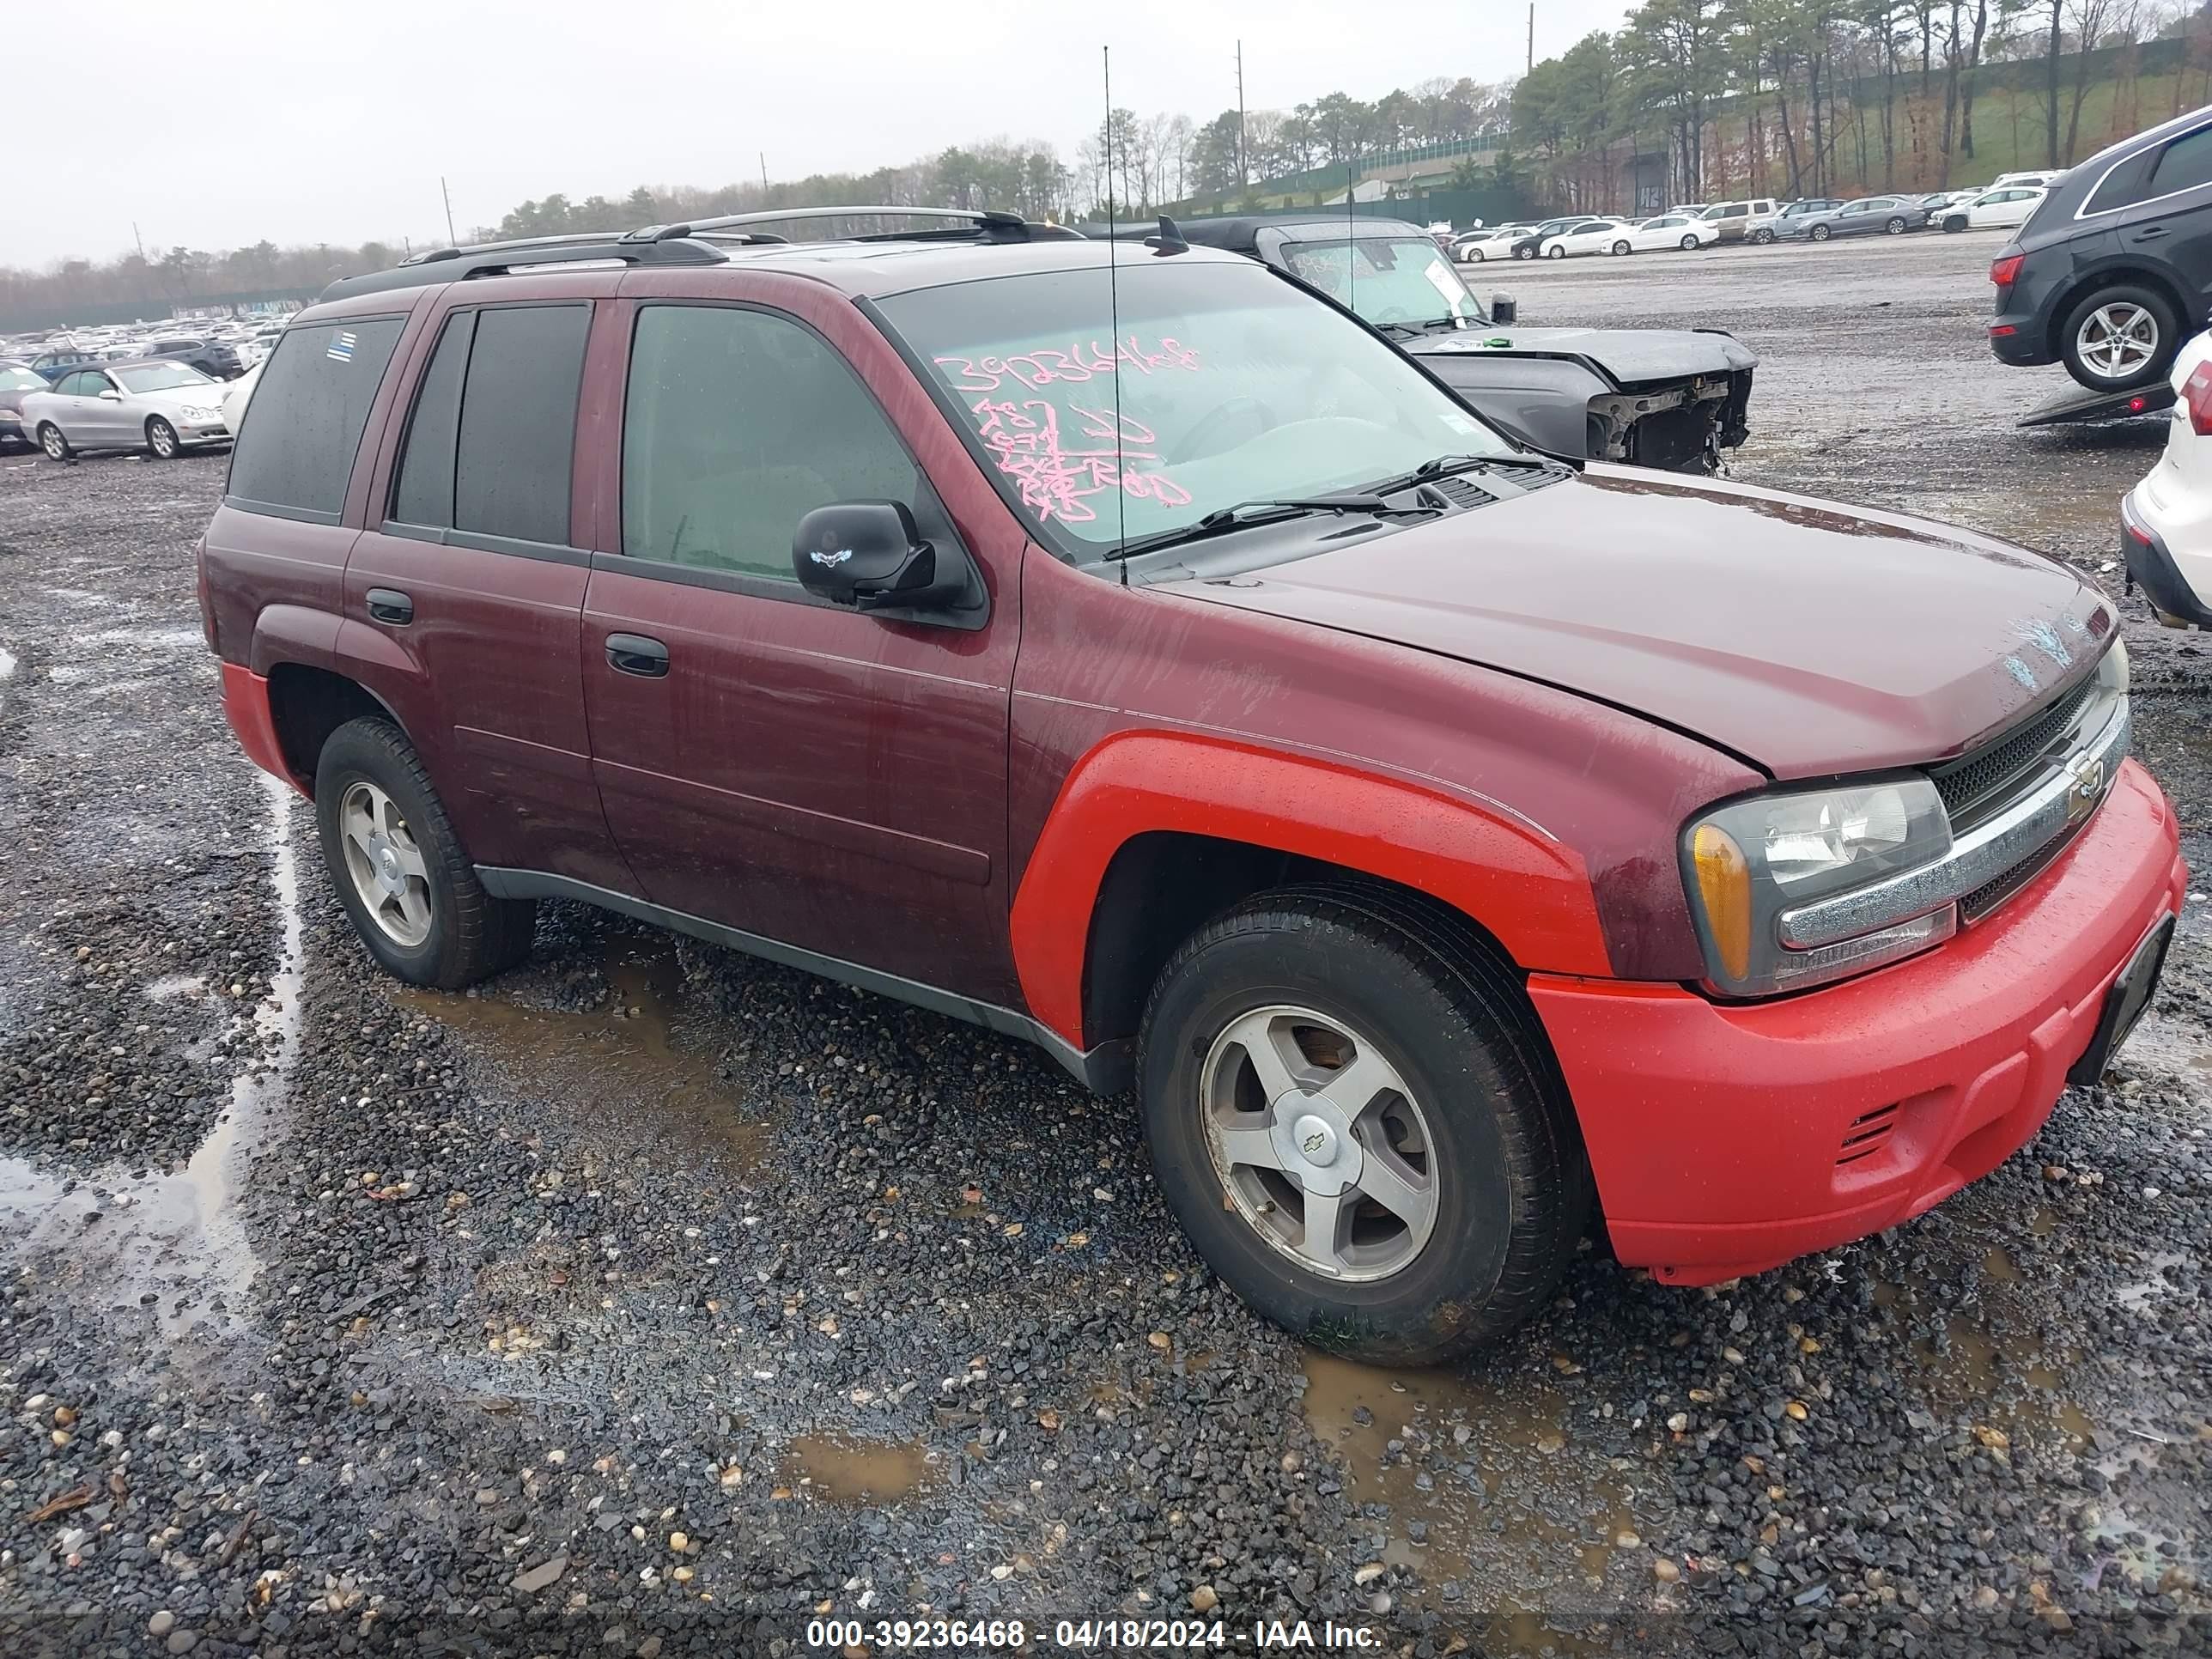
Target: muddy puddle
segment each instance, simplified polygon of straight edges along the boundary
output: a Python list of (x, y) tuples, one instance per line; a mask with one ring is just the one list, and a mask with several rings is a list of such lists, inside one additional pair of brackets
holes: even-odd
[(1519, 1380), (1503, 1389), (1451, 1370), (1389, 1372), (1311, 1352), (1306, 1356), (1304, 1410), (1310, 1428), (1337, 1450), (1352, 1503), (1388, 1504), (1382, 1560), (1420, 1573), (1425, 1602), (1454, 1580), (1463, 1587), (1458, 1606), (1488, 1615), (1492, 1646), (1505, 1652), (1587, 1651), (1553, 1605), (1565, 1594), (1587, 1604), (1618, 1561), (1632, 1565), (1638, 1585), (1650, 1578), (1625, 1488), (1574, 1452), (1568, 1401), (1554, 1390)]
[[(191, 1331), (220, 1335), (235, 1329), (260, 1262), (246, 1232), (241, 1201), (251, 1159), (270, 1137), (300, 1045), (302, 931), (290, 821), (292, 795), (277, 780), (264, 777), (270, 812), (270, 878), (277, 902), (280, 959), (269, 994), (244, 1016), (258, 1036), (258, 1057), (232, 1079), (228, 1106), (184, 1164), (168, 1170), (115, 1167), (85, 1176), (19, 1158), (0, 1159), (0, 1233), (12, 1239), (18, 1257), (49, 1254), (85, 1296), (114, 1310), (150, 1309), (172, 1338)], [(171, 975), (149, 982), (144, 992), (155, 1003), (208, 994), (196, 977)]]
[(919, 1443), (873, 1441), (832, 1431), (799, 1437), (792, 1442), (777, 1471), (778, 1491), (845, 1505), (875, 1506), (897, 1502), (933, 1485), (938, 1471), (928, 1447)]
[[(2030, 1292), (2029, 1277), (2009, 1251), (1992, 1246), (1981, 1263), (1989, 1294), (1978, 1309), (1965, 1308), (1942, 1295), (1931, 1280), (1921, 1276), (1878, 1282), (1874, 1291), (1875, 1304), (1920, 1331), (1909, 1344), (1922, 1395), (1929, 1405), (1948, 1412), (1966, 1412), (1978, 1426), (2001, 1431), (2008, 1438), (2030, 1437), (2051, 1448), (2079, 1453), (2092, 1443), (2095, 1424), (2087, 1411), (2071, 1396), (2082, 1357), (2076, 1350), (2049, 1351), (1990, 1300)], [(2057, 1214), (2046, 1205), (2030, 1218), (2030, 1234), (2043, 1237), (2056, 1229)], [(1926, 1329), (1941, 1313), (1940, 1334)]]
[(601, 965), (611, 994), (597, 1010), (578, 1012), (533, 1006), (498, 992), (464, 995), (398, 987), (390, 993), (400, 1006), (453, 1031), (469, 1048), (521, 1088), (590, 1108), (605, 1108), (608, 1126), (629, 1134), (649, 1127), (685, 1150), (725, 1157), (740, 1171), (755, 1167), (766, 1150), (770, 1126), (745, 1110), (744, 1089), (719, 1077), (714, 1061), (683, 1039), (682, 969), (674, 936), (658, 932), (641, 934), (609, 933), (603, 938)]

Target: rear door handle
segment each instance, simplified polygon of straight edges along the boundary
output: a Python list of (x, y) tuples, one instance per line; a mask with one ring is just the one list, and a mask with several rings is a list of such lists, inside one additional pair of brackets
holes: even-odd
[(2131, 240), (2137, 241), (2146, 241), (2163, 237), (2168, 234), (2167, 227), (2154, 225), (2138, 230), (2133, 233)]
[(374, 587), (368, 590), (366, 596), (367, 610), (372, 619), (392, 625), (403, 626), (411, 623), (414, 612), (412, 599), (404, 592), (386, 588)]
[(665, 678), (669, 671), (669, 653), (665, 642), (649, 637), (618, 632), (606, 636), (605, 647), (608, 664), (617, 672), (641, 678)]

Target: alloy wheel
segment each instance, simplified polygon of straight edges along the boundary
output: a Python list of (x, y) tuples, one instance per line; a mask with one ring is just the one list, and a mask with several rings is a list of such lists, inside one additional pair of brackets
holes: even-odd
[(68, 450), (66, 441), (58, 428), (48, 422), (40, 428), (40, 441), (45, 453), (52, 459), (60, 460), (67, 459)]
[(1383, 1279), (1409, 1267), (1425, 1248), (1437, 1217), (1441, 1178), (1425, 1112), (1395, 1065), (1369, 1037), (1338, 1018), (1292, 1005), (1272, 1005), (1239, 1016), (1212, 1040), (1200, 1073), (1200, 1099), (1209, 1157), (1235, 1211), (1272, 1249), (1309, 1272), (1351, 1283)]
[(432, 914), (426, 863), (413, 834), (389, 794), (373, 782), (357, 779), (347, 787), (339, 805), (338, 819), (347, 869), (366, 913), (386, 936), (402, 946), (411, 948), (423, 944), (431, 929)]
[(2110, 380), (2123, 380), (2138, 372), (2155, 356), (2160, 342), (2158, 319), (2144, 307), (2124, 300), (2100, 307), (2083, 319), (2076, 333), (2076, 352), (2084, 365), (2095, 374)]
[(149, 423), (149, 446), (158, 458), (166, 459), (173, 458), (177, 449), (178, 442), (175, 431), (166, 422), (157, 419)]

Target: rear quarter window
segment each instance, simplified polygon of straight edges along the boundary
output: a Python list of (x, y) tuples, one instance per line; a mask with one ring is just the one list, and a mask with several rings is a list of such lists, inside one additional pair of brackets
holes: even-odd
[(337, 520), (369, 409), (404, 324), (401, 318), (371, 318), (297, 327), (288, 332), (265, 362), (234, 448), (226, 501), (234, 507), (331, 522)]

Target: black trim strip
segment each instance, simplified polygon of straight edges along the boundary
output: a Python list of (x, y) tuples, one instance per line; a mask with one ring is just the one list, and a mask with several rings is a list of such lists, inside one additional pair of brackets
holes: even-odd
[(343, 512), (311, 509), (259, 501), (228, 494), (222, 498), (222, 505), (234, 509), (297, 522), (335, 526), (343, 523)]
[(477, 865), (475, 872), (486, 891), (499, 898), (555, 897), (582, 902), (769, 961), (830, 979), (1036, 1044), (1094, 1093), (1117, 1094), (1133, 1084), (1133, 1043), (1125, 1038), (1081, 1051), (1030, 1016), (1001, 1006), (981, 1002), (950, 991), (749, 933), (568, 877), (533, 871)]
[(558, 544), (544, 544), (474, 532), (386, 520), (376, 526), (378, 533), (416, 541), (471, 549), (580, 567), (589, 565), (592, 556), (588, 550)]

